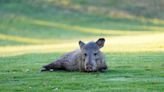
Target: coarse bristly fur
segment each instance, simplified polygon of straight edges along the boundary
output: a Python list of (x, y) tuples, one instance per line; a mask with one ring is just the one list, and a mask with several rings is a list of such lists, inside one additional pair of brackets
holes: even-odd
[(65, 54), (55, 61), (42, 67), (42, 70), (40, 71), (54, 71), (59, 70), (76, 71), (92, 72), (99, 71), (103, 71), (107, 70), (107, 66), (105, 60), (104, 54), (99, 50), (104, 46), (105, 40), (104, 38), (99, 38), (96, 42), (92, 42), (92, 41), (86, 44), (84, 42), (80, 41), (79, 42), (80, 49), (78, 49), (76, 50)]

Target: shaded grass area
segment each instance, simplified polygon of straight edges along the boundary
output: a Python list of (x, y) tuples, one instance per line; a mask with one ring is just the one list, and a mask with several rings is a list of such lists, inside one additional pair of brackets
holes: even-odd
[[(125, 32), (130, 34), (138, 34), (138, 33), (142, 34), (157, 31), (162, 32), (164, 28), (163, 27), (163, 22), (162, 20), (158, 20), (148, 21), (150, 20), (140, 18), (136, 19), (119, 18), (114, 16), (106, 16), (106, 14), (102, 15), (103, 14), (96, 14), (92, 12), (82, 12), (79, 10), (74, 10), (70, 8), (69, 7), (69, 6), (60, 5), (59, 3), (68, 3), (74, 6), (75, 3), (81, 3), (82, 6), (88, 6), (88, 7), (92, 6), (91, 2), (92, 2), (92, 0), (87, 2), (85, 1), (77, 0), (79, 1), (61, 1), (57, 2), (55, 1), (51, 3), (51, 1), (40, 0), (32, 1), (33, 0), (25, 1), (26, 0), (18, 1), (13, 1), (9, 0), (11, 1), (5, 2), (0, 4), (1, 5), (0, 12), (1, 17), (0, 22), (0, 28), (1, 34), (11, 35), (24, 37), (39, 38), (46, 39), (44, 38), (55, 39), (67, 39), (68, 37), (71, 39), (75, 39), (76, 37), (83, 38), (90, 36), (90, 37), (99, 36), (114, 36), (123, 35), (124, 33)], [(108, 1), (103, 1), (105, 2), (100, 2), (101, 8), (107, 2), (107, 4), (114, 3), (118, 3), (114, 1), (112, 1), (108, 2)], [(100, 30), (96, 33), (94, 33), (94, 32), (96, 29)], [(88, 32), (83, 32), (86, 28)], [(37, 24), (36, 21), (40, 21)], [(77, 28), (79, 29), (75, 28), (74, 27), (79, 27)], [(126, 3), (128, 2), (123, 1)], [(95, 1), (98, 2), (100, 1)], [(83, 8), (85, 7), (80, 7)], [(104, 32), (105, 29), (105, 34)], [(119, 32), (122, 31), (124, 32)]]
[(25, 55), (10, 57), (0, 58), (0, 68), (1, 66), (0, 73), (0, 87), (1, 91), (6, 92), (12, 92), (21, 91), (25, 92), (34, 91), (38, 91), (42, 92), (49, 91), (54, 91), (61, 92), (65, 91), (72, 92), (72, 91), (79, 92), (87, 91), (87, 92), (91, 91), (96, 92), (102, 91), (100, 92), (109, 91), (123, 91), (127, 92), (132, 91), (157, 92), (162, 92), (164, 89), (163, 90), (164, 82), (164, 74), (163, 70), (164, 64), (163, 59), (164, 61), (164, 52), (146, 52), (138, 53), (140, 52), (136, 53), (106, 53), (106, 58), (109, 69), (107, 72), (102, 73), (98, 72), (94, 73), (70, 72), (61, 71), (55, 72), (41, 72), (39, 71), (42, 65), (46, 64), (54, 60), (59, 57), (62, 53), (37, 54), (33, 54)]

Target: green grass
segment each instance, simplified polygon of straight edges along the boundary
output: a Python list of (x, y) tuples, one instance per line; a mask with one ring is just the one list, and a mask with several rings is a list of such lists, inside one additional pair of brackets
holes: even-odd
[[(114, 92), (112, 91), (121, 92), (163, 92), (164, 88), (164, 31), (163, 0), (141, 0), (143, 1), (132, 0), (67, 0), (0, 0), (0, 73), (0, 91), (5, 92), (54, 92), (52, 91), (61, 92)], [(106, 38), (105, 46), (102, 50), (105, 54), (107, 63), (109, 67), (108, 71), (103, 73), (98, 72), (94, 73), (72, 72), (61, 71), (53, 72), (40, 72), (41, 66), (53, 61), (66, 52), (79, 48), (78, 43), (79, 39), (86, 42), (93, 40), (97, 40), (100, 36)]]
[(62, 92), (64, 91), (69, 92), (75, 91), (76, 92), (81, 92), (85, 91), (90, 92), (90, 91), (95, 92), (99, 92), (99, 91), (103, 92), (112, 91), (124, 91), (128, 92), (132, 91), (134, 92), (138, 91), (147, 92), (162, 92), (164, 89), (163, 90), (164, 82), (164, 72), (162, 71), (164, 66), (164, 56), (163, 58), (164, 53), (162, 52), (155, 53), (151, 52), (147, 53), (143, 53), (106, 53), (107, 63), (110, 69), (106, 72), (102, 73), (99, 72), (95, 73), (69, 72), (60, 71), (56, 72), (41, 72), (39, 71), (42, 65), (46, 64), (52, 61), (56, 58), (60, 56), (61, 54), (56, 53), (44, 54), (33, 54), (10, 57), (2, 58), (0, 60), (1, 66), (0, 64), (1, 70), (0, 68), (1, 73), (0, 80), (0, 87), (1, 91), (6, 92), (14, 92), (18, 91), (25, 92), (33, 91), (42, 92), (49, 91), (49, 92), (53, 91)]

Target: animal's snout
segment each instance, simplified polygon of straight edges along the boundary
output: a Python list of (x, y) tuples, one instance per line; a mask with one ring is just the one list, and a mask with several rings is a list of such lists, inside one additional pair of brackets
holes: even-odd
[(92, 66), (87, 66), (86, 69), (87, 70), (91, 71), (92, 70)]
[(89, 72), (94, 71), (94, 69), (92, 65), (87, 65), (86, 67), (86, 71)]

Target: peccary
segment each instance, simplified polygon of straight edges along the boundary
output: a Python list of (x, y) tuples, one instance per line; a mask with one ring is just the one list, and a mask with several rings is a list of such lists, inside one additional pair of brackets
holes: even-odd
[(90, 72), (99, 71), (103, 71), (107, 70), (107, 67), (103, 53), (100, 51), (100, 47), (101, 48), (104, 46), (105, 40), (104, 38), (100, 38), (95, 42), (90, 42), (86, 44), (84, 42), (80, 41), (79, 42), (80, 49), (78, 49), (74, 51), (67, 53), (55, 61), (47, 65), (43, 66), (41, 71), (54, 71), (59, 70), (76, 71)]

